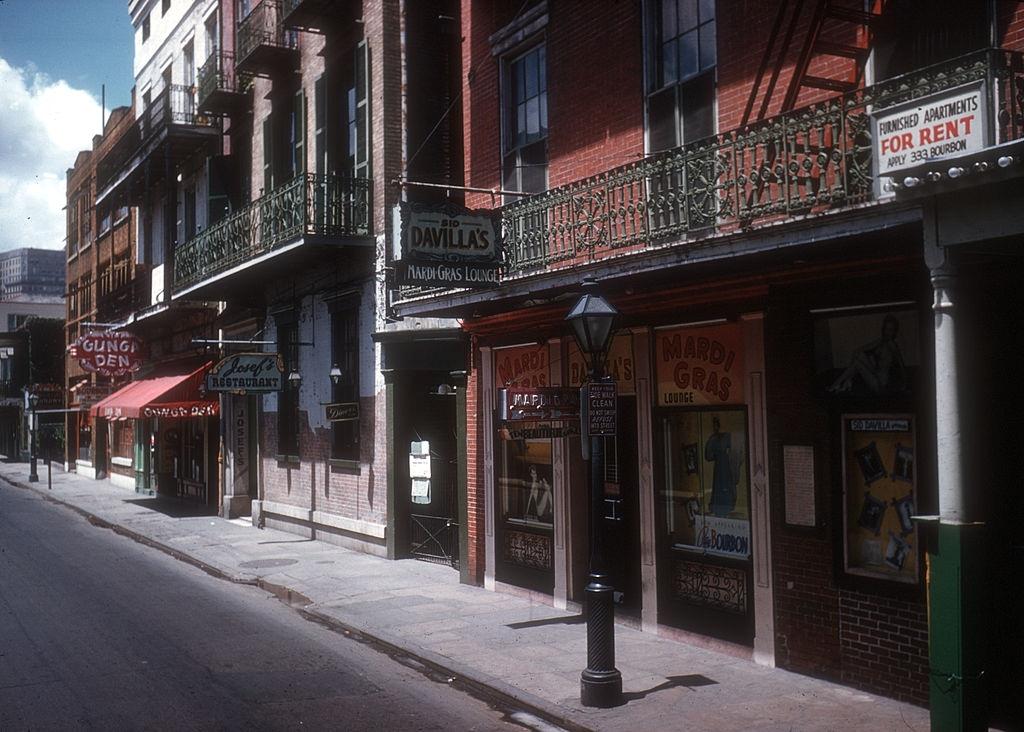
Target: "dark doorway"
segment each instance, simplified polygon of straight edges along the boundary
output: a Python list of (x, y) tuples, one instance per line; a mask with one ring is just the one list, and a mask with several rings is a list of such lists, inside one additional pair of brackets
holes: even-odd
[(641, 589), (638, 462), (637, 456), (636, 401), (635, 396), (621, 396), (618, 400), (618, 415), (617, 436), (605, 438), (605, 538), (615, 591), (616, 608), (631, 615), (638, 615), (641, 609)]
[(398, 506), (407, 517), (405, 537), (398, 549), (407, 556), (458, 568), (459, 560), (458, 484), (456, 440), (456, 394), (447, 372), (408, 372), (397, 384), (395, 439)]

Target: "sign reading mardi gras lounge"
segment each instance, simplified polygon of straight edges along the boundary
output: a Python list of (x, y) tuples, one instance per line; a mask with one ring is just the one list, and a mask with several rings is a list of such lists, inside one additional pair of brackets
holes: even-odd
[(485, 288), (498, 286), (501, 257), (500, 230), (498, 220), (490, 210), (472, 210), (452, 205), (430, 205), (402, 203), (399, 210), (401, 219), (400, 236), (400, 258), (396, 265), (398, 282), (405, 285), (465, 288)]
[(533, 345), (496, 349), (494, 353), (494, 386), (498, 389), (506, 387), (545, 387), (550, 385), (548, 351), (548, 346), (544, 344), (533, 344)]
[(743, 403), (743, 333), (740, 325), (724, 324), (706, 327), (661, 329), (656, 332), (655, 355), (659, 406), (699, 406)]

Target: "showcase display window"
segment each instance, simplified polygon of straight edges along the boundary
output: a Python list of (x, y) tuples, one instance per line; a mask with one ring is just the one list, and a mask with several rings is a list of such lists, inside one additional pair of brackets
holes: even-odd
[(662, 494), (664, 527), (669, 546), (675, 549), (694, 550), (708, 554), (745, 559), (750, 556), (750, 513), (747, 456), (746, 410), (742, 408), (698, 409), (678, 412), (662, 418), (665, 458), (665, 489)]
[(917, 528), (911, 518), (915, 513), (915, 428), (912, 415), (842, 415), (843, 456), (844, 561), (846, 573), (907, 583), (917, 583), (919, 575)]

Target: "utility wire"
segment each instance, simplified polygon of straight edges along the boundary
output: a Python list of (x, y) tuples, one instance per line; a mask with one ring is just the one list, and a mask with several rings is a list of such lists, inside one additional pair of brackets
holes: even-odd
[[(460, 101), (462, 96), (464, 87), (460, 88), (439, 119), (410, 158), (406, 162), (405, 168), (402, 178), (407, 180), (409, 168), (417, 157), (444, 122), (451, 111)], [(509, 22), (513, 22), (521, 16), (532, 0), (525, 0)], [(477, 60), (472, 58), (470, 67), (467, 71), (466, 77), (468, 82), (472, 83), (473, 72), (476, 66), (473, 62)]]

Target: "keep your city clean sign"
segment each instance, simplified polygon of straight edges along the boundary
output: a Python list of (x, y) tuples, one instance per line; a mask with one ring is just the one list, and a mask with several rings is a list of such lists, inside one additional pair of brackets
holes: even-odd
[(206, 374), (206, 390), (213, 392), (228, 392), (244, 394), (259, 394), (280, 391), (283, 385), (283, 365), (279, 355), (275, 353), (241, 353), (224, 358)]
[(396, 265), (398, 283), (405, 285), (456, 288), (489, 288), (499, 285), (499, 271), (501, 260), (500, 222), (494, 212), (485, 210), (472, 210), (448, 204), (444, 205), (411, 204), (402, 202), (399, 207), (399, 258)]

